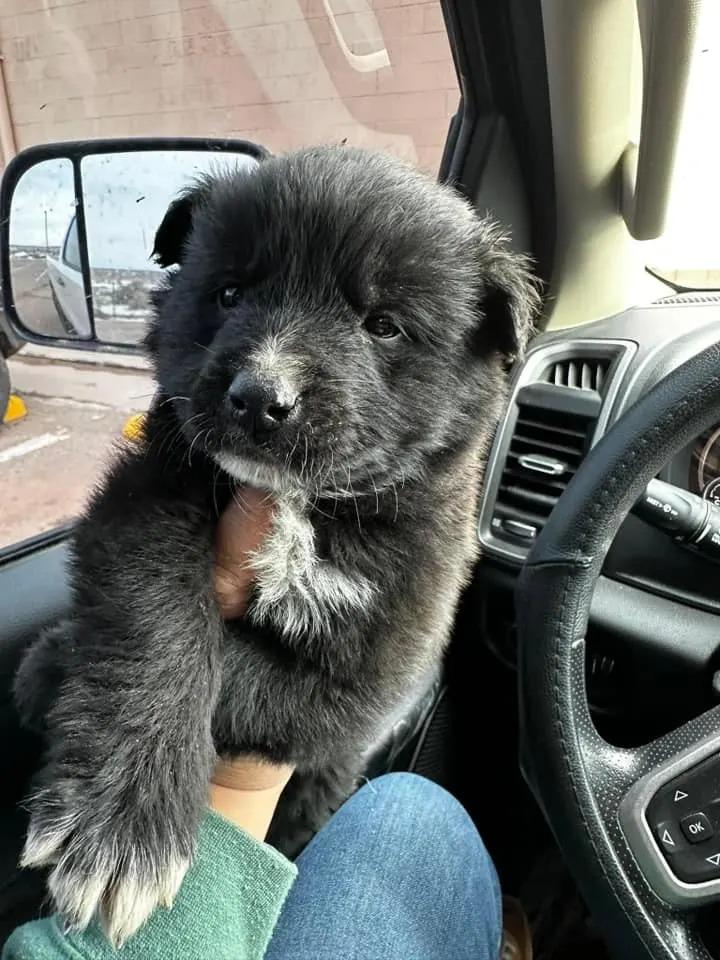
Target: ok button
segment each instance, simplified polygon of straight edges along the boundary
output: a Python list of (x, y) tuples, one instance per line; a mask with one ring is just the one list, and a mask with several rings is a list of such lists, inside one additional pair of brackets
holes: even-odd
[(683, 818), (680, 822), (681, 828), (686, 838), (692, 843), (699, 843), (711, 838), (714, 834), (713, 828), (707, 816), (703, 813), (695, 813)]

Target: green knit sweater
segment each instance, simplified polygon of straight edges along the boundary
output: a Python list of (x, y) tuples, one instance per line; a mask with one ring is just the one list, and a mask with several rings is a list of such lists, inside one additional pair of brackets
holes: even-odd
[(285, 899), (297, 873), (295, 866), (272, 848), (255, 840), (215, 813), (209, 811), (202, 823), (196, 856), (171, 909), (158, 908), (141, 930), (118, 951), (113, 949), (96, 924), (82, 932), (66, 933), (57, 917), (36, 920), (19, 927), (8, 940), (2, 954), (2, 960), (133, 960), (259, 960), (263, 957)]

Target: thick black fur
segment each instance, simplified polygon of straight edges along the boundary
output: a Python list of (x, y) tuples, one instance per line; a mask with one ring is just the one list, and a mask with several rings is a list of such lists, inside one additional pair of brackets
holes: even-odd
[[(49, 883), (58, 909), (80, 926), (99, 908), (116, 943), (134, 931), (158, 902), (170, 902), (191, 855), (216, 754), (254, 753), (298, 768), (276, 818), (272, 839), (284, 850), (296, 849), (353, 788), (367, 750), (394, 711), (419, 688), (446, 648), (457, 600), (476, 556), (475, 507), (486, 448), (505, 401), (507, 359), (523, 350), (539, 300), (525, 260), (513, 254), (495, 226), (478, 218), (460, 196), (387, 157), (341, 148), (320, 148), (266, 160), (255, 170), (203, 181), (172, 205), (156, 237), (156, 253), (163, 266), (178, 264), (156, 296), (156, 317), (148, 341), (159, 388), (141, 446), (124, 449), (93, 496), (74, 536), (72, 619), (31, 649), (17, 679), (17, 698), (27, 721), (47, 729), (49, 750), (40, 790), (32, 801), (26, 863), (56, 864)], [(278, 508), (270, 541), (257, 558), (258, 583), (247, 619), (223, 624), (211, 588), (214, 524), (239, 481), (271, 489)], [(281, 431), (254, 440), (237, 424), (225, 392), (240, 369), (288, 387), (299, 400)], [(381, 316), (396, 325), (401, 335), (381, 339), (368, 331), (365, 320)], [(232, 304), (221, 307), (216, 292), (228, 286), (238, 288)]]

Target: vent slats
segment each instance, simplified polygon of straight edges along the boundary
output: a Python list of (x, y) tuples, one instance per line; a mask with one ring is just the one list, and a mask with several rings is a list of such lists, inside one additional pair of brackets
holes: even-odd
[(547, 508), (549, 512), (556, 504), (560, 495), (552, 496), (529, 489), (526, 486), (517, 484), (501, 484), (500, 491), (517, 500), (523, 501), (538, 508), (541, 513)]
[[(533, 418), (527, 413), (520, 416), (516, 422), (516, 430), (523, 428), (526, 430), (538, 429), (543, 430), (547, 430), (547, 425), (542, 423), (538, 418)], [(552, 428), (552, 433), (562, 436), (566, 436), (578, 439), (584, 440), (585, 434), (581, 431), (573, 429), (567, 426), (554, 425)]]
[(545, 373), (542, 381), (558, 386), (596, 392), (602, 394), (610, 364), (610, 358), (573, 358), (560, 360), (550, 364)]
[(655, 305), (671, 305), (692, 303), (715, 304), (720, 303), (720, 295), (708, 291), (707, 293), (695, 292), (691, 292), (681, 293), (663, 298), (655, 302)]
[(513, 438), (515, 450), (524, 449), (535, 450), (542, 446), (544, 452), (548, 451), (559, 456), (566, 456), (572, 459), (576, 458), (579, 459), (582, 455), (576, 447), (568, 446), (563, 443), (556, 442), (546, 437), (533, 437), (517, 434)]
[[(548, 477), (543, 483), (543, 488), (552, 493), (556, 493), (559, 496), (564, 490), (572, 475), (572, 471), (568, 471), (558, 478)], [(528, 483), (528, 471), (510, 461), (507, 466), (505, 473), (508, 481), (521, 481), (526, 484)]]
[(524, 522), (531, 524), (537, 528), (541, 528), (546, 520), (546, 517), (531, 512), (525, 509), (515, 506), (512, 508), (505, 507), (501, 504), (496, 504), (495, 517), (503, 519), (518, 519)]
[(594, 440), (604, 428), (616, 385), (629, 366), (634, 346), (629, 342), (588, 338), (557, 339), (535, 346), (516, 374), (507, 415), (498, 434), (489, 465), (486, 491), (480, 515), (479, 534), (485, 546), (503, 556), (522, 561), (527, 555), (583, 461)]
[[(495, 529), (502, 529), (505, 520), (518, 520), (533, 527), (539, 532), (570, 481), (588, 450), (595, 424), (594, 418), (536, 406), (521, 405), (519, 411), (514, 433), (507, 453), (495, 503), (494, 522)], [(598, 383), (596, 372), (579, 363), (575, 365), (574, 371), (566, 370), (564, 376), (577, 382), (577, 389), (583, 389), (582, 383)]]

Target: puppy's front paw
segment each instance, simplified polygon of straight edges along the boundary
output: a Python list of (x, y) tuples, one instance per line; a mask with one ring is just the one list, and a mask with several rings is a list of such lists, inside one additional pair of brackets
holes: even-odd
[[(153, 815), (152, 807), (138, 807), (129, 797), (124, 808), (114, 803), (111, 808), (100, 802), (80, 801), (77, 788), (66, 783), (64, 788), (45, 790), (34, 798), (30, 825), (21, 863), (25, 867), (53, 866), (48, 886), (56, 909), (72, 928), (83, 929), (98, 915), (111, 942), (117, 947), (139, 929), (158, 906), (171, 906), (189, 865), (191, 844), (189, 838), (176, 836), (167, 821)], [(75, 795), (68, 803), (68, 794)]]

